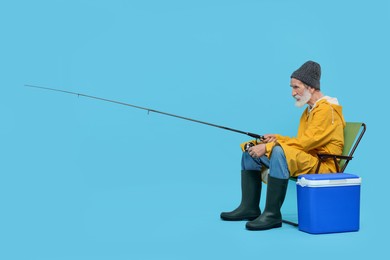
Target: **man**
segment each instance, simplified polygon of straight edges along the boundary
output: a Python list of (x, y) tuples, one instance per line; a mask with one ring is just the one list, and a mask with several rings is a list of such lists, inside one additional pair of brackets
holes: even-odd
[[(256, 144), (245, 151), (244, 144), (240, 144), (243, 150), (242, 160), (241, 183), (242, 197), (240, 205), (234, 211), (221, 213), (221, 218), (228, 221), (243, 220), (251, 220), (245, 224), (248, 230), (263, 230), (280, 227), (282, 223), (281, 209), (286, 193), (289, 177), (315, 172), (319, 162), (316, 153), (342, 154), (344, 142), (343, 130), (345, 123), (341, 107), (336, 99), (323, 95), (320, 89), (321, 66), (317, 63), (312, 61), (308, 61), (292, 73), (290, 82), (293, 97), (296, 101), (296, 106), (301, 107), (308, 104), (301, 117), (297, 137), (293, 138), (276, 134), (266, 134), (260, 144)], [(262, 185), (261, 178), (261, 171), (263, 167), (269, 168), (269, 174), (265, 210), (261, 213), (259, 206)], [(332, 159), (321, 163), (319, 173), (337, 172), (334, 163)]]

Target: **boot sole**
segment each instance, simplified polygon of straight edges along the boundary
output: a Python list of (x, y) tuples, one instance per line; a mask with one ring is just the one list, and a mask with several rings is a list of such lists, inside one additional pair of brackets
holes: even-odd
[(261, 230), (267, 230), (275, 228), (279, 228), (282, 227), (282, 223), (278, 223), (276, 224), (263, 227), (259, 227), (248, 225), (246, 225), (246, 227), (247, 229), (252, 231)]
[(232, 218), (220, 216), (221, 219), (225, 221), (252, 221), (256, 219), (256, 218), (260, 216), (261, 215), (256, 215), (258, 216), (253, 216), (236, 218), (232, 217)]

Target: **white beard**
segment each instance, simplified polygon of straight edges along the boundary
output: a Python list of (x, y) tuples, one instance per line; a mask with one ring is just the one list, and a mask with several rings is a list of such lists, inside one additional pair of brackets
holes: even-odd
[(295, 106), (300, 107), (304, 106), (311, 98), (312, 96), (310, 92), (306, 89), (305, 89), (303, 94), (302, 96), (298, 95), (298, 94), (293, 97), (296, 99)]

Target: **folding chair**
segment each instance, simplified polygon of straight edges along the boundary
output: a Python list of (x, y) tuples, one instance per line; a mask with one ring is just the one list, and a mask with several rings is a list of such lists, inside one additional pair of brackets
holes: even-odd
[[(353, 157), (353, 155), (363, 136), (366, 130), (366, 126), (365, 123), (357, 122), (347, 122), (344, 131), (344, 146), (343, 150), (342, 155), (325, 154), (317, 154), (319, 161), (315, 174), (317, 174), (320, 167), (321, 162), (330, 158), (333, 159), (338, 173), (343, 173), (347, 166), (349, 162)], [(294, 226), (298, 226), (298, 223), (286, 220), (283, 220), (283, 223), (289, 224)], [(291, 177), (290, 180), (297, 181), (297, 177)]]

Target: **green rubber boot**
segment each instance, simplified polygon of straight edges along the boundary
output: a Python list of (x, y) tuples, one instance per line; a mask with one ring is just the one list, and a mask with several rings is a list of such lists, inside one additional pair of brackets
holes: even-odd
[(249, 230), (264, 230), (281, 227), (282, 225), (282, 217), (280, 209), (284, 201), (287, 189), (289, 179), (280, 179), (269, 176), (268, 179), (267, 195), (266, 200), (266, 204), (264, 212), (259, 217), (252, 221), (246, 222), (246, 228)]
[(230, 212), (222, 212), (220, 216), (222, 220), (230, 221), (251, 220), (256, 219), (261, 213), (259, 206), (262, 185), (261, 178), (261, 172), (252, 170), (241, 170), (241, 185), (242, 197), (240, 205), (234, 210)]

